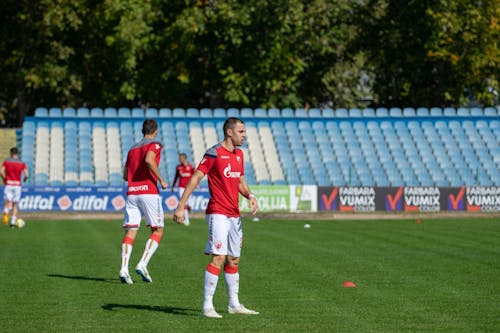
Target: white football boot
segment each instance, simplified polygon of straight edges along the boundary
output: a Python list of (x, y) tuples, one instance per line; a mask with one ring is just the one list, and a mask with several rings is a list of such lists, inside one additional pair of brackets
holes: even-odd
[(240, 304), (240, 306), (232, 308), (233, 307), (228, 307), (228, 313), (231, 314), (237, 314), (254, 315), (258, 315), (259, 313), (259, 312), (245, 308), (243, 304)]
[(204, 309), (202, 312), (202, 316), (209, 318), (224, 318), (219, 314), (217, 313), (214, 308), (209, 308), (211, 309)]
[(132, 283), (133, 285), (133, 281), (130, 276), (128, 272), (122, 271), (120, 271), (119, 276), (122, 283), (131, 285)]
[(138, 263), (135, 269), (136, 273), (139, 274), (144, 282), (151, 283), (152, 281), (152, 279), (145, 265), (143, 265), (140, 263)]

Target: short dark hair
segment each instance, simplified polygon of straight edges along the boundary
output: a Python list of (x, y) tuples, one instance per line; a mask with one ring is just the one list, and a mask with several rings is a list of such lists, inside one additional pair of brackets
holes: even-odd
[(157, 129), (158, 131), (158, 123), (153, 119), (147, 118), (143, 123), (142, 131), (143, 135), (148, 135), (153, 134)]
[(183, 157), (187, 159), (187, 154), (185, 153), (179, 153), (179, 157)]
[(16, 147), (12, 147), (10, 150), (10, 154), (13, 155), (15, 155), (19, 153), (18, 148)]
[(240, 119), (235, 117), (228, 117), (224, 123), (223, 128), (224, 137), (227, 137), (227, 131), (230, 129), (234, 129), (235, 125), (239, 123), (244, 124), (243, 120)]

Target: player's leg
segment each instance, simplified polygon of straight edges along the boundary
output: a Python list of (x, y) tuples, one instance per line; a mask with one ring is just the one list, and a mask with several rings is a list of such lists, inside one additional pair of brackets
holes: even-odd
[(4, 191), (4, 207), (3, 213), (4, 211), (3, 220), (3, 224), (6, 225), (10, 222), (9, 221), (10, 211), (12, 207), (12, 187), (10, 186), (5, 186)]
[[(182, 223), (186, 226), (188, 226), (190, 225), (189, 214), (189, 199), (188, 201), (188, 205), (185, 206), (184, 215), (184, 223)], [(182, 196), (185, 190), (185, 188), (181, 188), (183, 187), (179, 188), (179, 197), (183, 197)]]
[(204, 291), (203, 314), (204, 316), (212, 318), (220, 318), (222, 317), (215, 311), (213, 303), (213, 297), (215, 293), (218, 281), (219, 274), (226, 259), (227, 251), (227, 244), (229, 225), (226, 220), (227, 219), (224, 215), (211, 214), (206, 216), (208, 227), (208, 240), (206, 246), (205, 253), (212, 255), (211, 259), (205, 270), (204, 277)]
[(136, 271), (142, 278), (146, 282), (152, 282), (152, 279), (147, 269), (147, 266), (151, 258), (158, 248), (158, 247), (163, 236), (164, 228), (164, 214), (160, 195), (141, 195), (141, 209), (146, 219), (146, 223), (151, 229), (151, 235), (146, 244), (142, 258), (136, 267)]
[(240, 279), (239, 272), (239, 264), (243, 237), (241, 219), (239, 218), (230, 218), (230, 228), (228, 238), (228, 254), (224, 268), (224, 276), (229, 297), (228, 312), (231, 314), (250, 314), (255, 315), (260, 313), (246, 308), (239, 301), (239, 283)]
[(140, 223), (141, 218), (141, 214), (137, 205), (137, 196), (128, 196), (125, 208), (125, 216), (123, 224), (123, 228), (125, 229), (125, 235), (122, 242), (121, 253), (121, 267), (119, 275), (121, 280), (123, 283), (132, 284), (133, 282), (130, 276), (129, 271), (129, 263), (134, 243)]
[(11, 199), (12, 214), (11, 215), (10, 224), (11, 226), (15, 226), (17, 220), (18, 210), (18, 203), (20, 199), (21, 195), (21, 188), (20, 186), (11, 187), (12, 194)]

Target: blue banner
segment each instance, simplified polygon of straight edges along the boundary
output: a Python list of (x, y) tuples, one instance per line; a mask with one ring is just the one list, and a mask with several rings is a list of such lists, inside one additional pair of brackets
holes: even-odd
[[(117, 212), (122, 211), (125, 206), (126, 200), (126, 187), (85, 187), (49, 186), (45, 187), (33, 186), (24, 186), (19, 204), (19, 211), (24, 212), (59, 211), (62, 212)], [(193, 211), (204, 211), (208, 203), (210, 196), (207, 188), (200, 188), (195, 190), (188, 202)], [(170, 190), (160, 192), (165, 212), (171, 212), (176, 208), (179, 201), (179, 194), (177, 189), (173, 192)], [(3, 207), (3, 193), (4, 187), (1, 186), (0, 206)]]

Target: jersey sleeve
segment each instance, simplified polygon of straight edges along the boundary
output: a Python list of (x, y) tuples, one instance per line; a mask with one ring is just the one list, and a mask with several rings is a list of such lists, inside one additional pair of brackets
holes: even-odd
[(148, 145), (147, 151), (151, 151), (155, 153), (157, 155), (161, 153), (162, 145), (158, 142), (152, 142), (152, 143)]
[(205, 174), (207, 174), (210, 170), (215, 164), (216, 158), (216, 156), (205, 154), (203, 158), (199, 164), (197, 168), (197, 169)]

